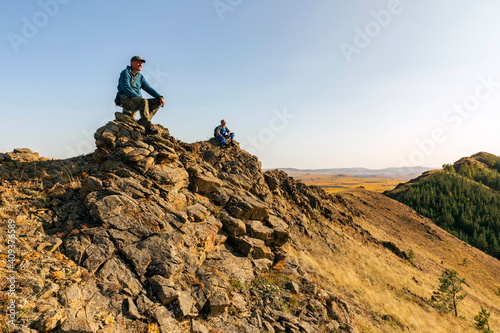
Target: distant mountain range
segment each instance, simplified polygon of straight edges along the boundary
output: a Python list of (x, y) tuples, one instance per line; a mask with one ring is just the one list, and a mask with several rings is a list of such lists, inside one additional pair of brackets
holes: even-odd
[(419, 175), (427, 171), (431, 170), (436, 168), (431, 168), (425, 167), (418, 166), (414, 167), (395, 167), (380, 169), (354, 168), (343, 168), (321, 169), (307, 169), (285, 168), (279, 168), (279, 170), (285, 171), (288, 175), (307, 174), (317, 175), (332, 174), (342, 174), (360, 176), (385, 176), (383, 177), (392, 176)]

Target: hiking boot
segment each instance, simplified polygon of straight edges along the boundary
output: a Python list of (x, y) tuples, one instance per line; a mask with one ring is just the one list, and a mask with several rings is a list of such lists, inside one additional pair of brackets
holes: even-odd
[(159, 131), (155, 129), (151, 126), (150, 126), (146, 128), (145, 135), (156, 135), (160, 132)]

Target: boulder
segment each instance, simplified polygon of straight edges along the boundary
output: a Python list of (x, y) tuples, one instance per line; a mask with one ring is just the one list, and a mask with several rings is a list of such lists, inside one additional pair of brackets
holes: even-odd
[(262, 258), (268, 259), (272, 261), (274, 260), (274, 255), (270, 248), (266, 246), (264, 241), (259, 239), (251, 238), (247, 236), (240, 237), (236, 237), (234, 240), (234, 248), (240, 253), (246, 256), (250, 256), (254, 259), (264, 259)]
[(228, 215), (229, 214), (223, 214), (221, 218), (222, 226), (223, 224), (223, 229), (227, 231), (228, 232), (230, 236), (235, 237), (245, 235), (247, 232), (246, 224), (241, 220)]
[(230, 303), (226, 293), (225, 291), (218, 291), (209, 298), (208, 303), (208, 311), (210, 315), (215, 316), (225, 313)]
[(104, 288), (114, 290), (117, 292), (121, 292), (124, 291), (128, 293), (133, 296), (139, 295), (143, 289), (143, 286), (122, 260), (116, 258), (109, 259), (98, 272), (98, 276), (101, 280), (106, 282), (103, 284)]
[(192, 186), (191, 187), (193, 192), (195, 192), (208, 195), (209, 194), (216, 192), (220, 189), (222, 185), (222, 181), (215, 177), (207, 175), (202, 174), (194, 176), (191, 182)]
[(244, 196), (239, 198), (233, 197), (233, 199), (227, 204), (226, 209), (232, 216), (244, 220), (259, 220), (263, 221), (269, 214), (269, 209), (265, 203), (257, 199), (253, 198), (249, 196)]
[(264, 226), (262, 222), (260, 221), (255, 220), (247, 222), (248, 228), (248, 233), (251, 237), (260, 239), (264, 241), (267, 241), (271, 239), (274, 233), (274, 230), (268, 227)]
[(200, 222), (205, 220), (209, 214), (208, 210), (202, 205), (200, 204), (194, 204), (196, 205), (189, 206), (187, 209), (187, 214), (190, 221), (196, 222)]

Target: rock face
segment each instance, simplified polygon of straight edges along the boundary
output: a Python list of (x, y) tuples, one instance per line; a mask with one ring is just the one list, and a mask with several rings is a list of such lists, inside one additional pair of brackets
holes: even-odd
[[(51, 188), (48, 208), (42, 207), (43, 232), (39, 235), (51, 245), (57, 244), (70, 266), (52, 268), (65, 273), (51, 285), (33, 288), (47, 291), (37, 301), (24, 323), (24, 331), (55, 332), (347, 332), (357, 331), (351, 324), (351, 314), (345, 302), (308, 279), (298, 264), (287, 256), (286, 246), (291, 240), (291, 228), (307, 233), (307, 222), (315, 217), (330, 218), (334, 211), (332, 198), (318, 188), (305, 186), (279, 171), (262, 172), (260, 163), (256, 157), (236, 147), (222, 150), (214, 140), (189, 144), (178, 141), (163, 127), (157, 136), (143, 136), (144, 128), (125, 115), (117, 112), (115, 120), (98, 129), (95, 134), (97, 150), (92, 154), (74, 159), (72, 166), (79, 176), (64, 183), (53, 174), (40, 180), (46, 188)], [(3, 153), (0, 161), (4, 168), (12, 167), (16, 156), (29, 163), (36, 160), (33, 152), (19, 151), (9, 155)]]

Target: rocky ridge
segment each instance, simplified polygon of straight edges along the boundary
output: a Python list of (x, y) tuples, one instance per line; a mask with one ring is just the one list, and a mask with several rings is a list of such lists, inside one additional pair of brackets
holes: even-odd
[[(223, 149), (213, 140), (188, 144), (175, 139), (162, 126), (158, 136), (143, 136), (144, 128), (133, 119), (117, 113), (116, 118), (95, 132), (97, 149), (94, 153), (65, 160), (48, 160), (25, 148), (0, 155), (0, 218), (15, 236), (13, 259), (7, 255), (7, 235), (0, 244), (0, 275), (9, 277), (0, 281), (0, 309), (0, 332), (211, 332), (420, 332), (425, 333), (474, 331), (473, 318), (481, 306), (490, 310), (490, 327), (499, 327), (500, 262), (460, 241), (408, 207), (380, 194), (359, 188), (330, 196), (318, 187), (307, 186), (278, 170), (262, 172), (258, 159), (237, 147)], [(429, 300), (443, 269), (458, 269), (467, 280), (466, 297), (460, 309), (462, 320), (435, 310)]]
[[(20, 189), (17, 198), (24, 198), (22, 214), (26, 221), (35, 221), (18, 231), (20, 256), (17, 261), (19, 287), (27, 297), (19, 297), (18, 308), (26, 309), (22, 316), (16, 316), (18, 332), (341, 332), (356, 332), (347, 302), (315, 283), (295, 258), (289, 257), (283, 247), (291, 241), (291, 230), (308, 235), (310, 221), (350, 219), (322, 189), (307, 186), (276, 170), (263, 173), (258, 159), (237, 147), (223, 149), (213, 140), (189, 144), (176, 140), (162, 126), (158, 136), (143, 136), (144, 129), (135, 120), (117, 112), (116, 118), (95, 132), (97, 150), (92, 154), (63, 161), (46, 160), (24, 148), (0, 156), (3, 214), (5, 218), (15, 213), (10, 190), (25, 178), (34, 186)], [(37, 275), (38, 279), (23, 273), (28, 270)], [(36, 238), (38, 247), (31, 245)]]

